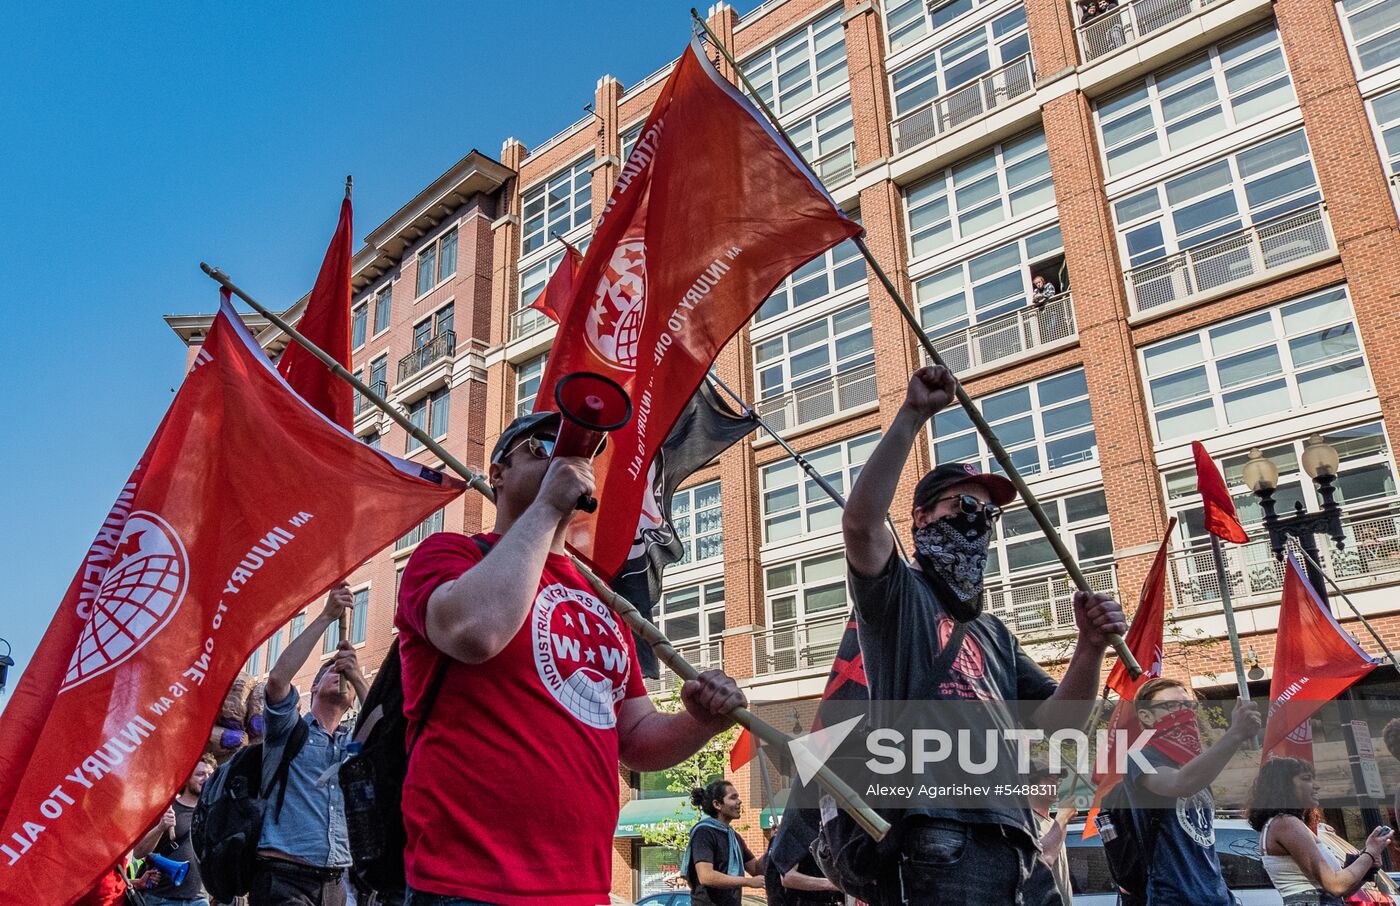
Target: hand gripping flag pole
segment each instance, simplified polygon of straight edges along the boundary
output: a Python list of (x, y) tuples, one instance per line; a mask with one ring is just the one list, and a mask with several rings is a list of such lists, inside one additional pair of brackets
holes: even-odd
[[(992, 428), (959, 383), (955, 383), (957, 399), (1009, 479), (1013, 482), (1019, 494), (1076, 587), (1087, 594), (1094, 593), (1087, 578), (1020, 474)], [(933, 364), (947, 368), (946, 363), (923, 330), (916, 316), (883, 268), (870, 251), (862, 236), (856, 236), (854, 243), (898, 309)], [(785, 140), (793, 154), (810, 166), (806, 158), (791, 139), (771, 109), (745, 76), (742, 69), (694, 7), (690, 14), (710, 42), (731, 65), (754, 102), (762, 109), (776, 131)], [(1132, 677), (1136, 678), (1143, 672), (1121, 635), (1110, 636), (1112, 646)]]
[[(466, 480), (471, 487), (494, 503), (494, 494), (484, 477), (470, 469), (399, 411), (278, 315), (260, 304), (239, 287), (221, 270), (201, 262), (201, 269), (215, 281), (242, 300), (326, 365), (336, 376), (350, 383), (366, 400), (385, 413), (397, 424)], [(571, 554), (573, 564), (599, 597), (611, 607), (636, 635), (652, 647), (661, 661), (684, 681), (698, 679), (701, 672), (681, 655), (657, 626), (646, 619), (628, 600), (611, 589), (585, 564)], [(857, 792), (823, 765), (815, 778), (875, 840), (883, 840), (890, 828), (889, 823), (864, 802)], [(746, 707), (737, 707), (730, 713), (736, 722), (767, 743), (782, 748), (792, 741), (789, 736), (760, 718)]]

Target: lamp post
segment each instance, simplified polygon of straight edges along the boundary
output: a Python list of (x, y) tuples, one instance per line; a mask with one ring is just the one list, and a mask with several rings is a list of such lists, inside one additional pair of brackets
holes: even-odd
[(4, 693), (6, 689), (8, 676), (8, 669), (16, 665), (11, 655), (12, 651), (10, 644), (7, 640), (0, 638), (0, 643), (5, 644), (5, 653), (0, 656), (0, 694)]
[[(1257, 448), (1251, 449), (1243, 471), (1243, 480), (1260, 502), (1272, 552), (1277, 559), (1283, 559), (1288, 538), (1293, 536), (1306, 556), (1304, 565), (1309, 582), (1325, 607), (1329, 607), (1326, 581), (1320, 567), (1320, 556), (1315, 535), (1327, 534), (1339, 550), (1344, 548), (1346, 540), (1334, 486), (1340, 463), (1339, 453), (1317, 433), (1305, 439), (1301, 463), (1303, 470), (1313, 481), (1322, 502), (1321, 512), (1309, 512), (1301, 501), (1295, 501), (1293, 514), (1278, 516), (1274, 498), (1279, 476), (1279, 468)], [(1380, 814), (1366, 792), (1365, 776), (1361, 766), (1350, 704), (1354, 699), (1349, 689), (1339, 701), (1339, 710), (1344, 726), (1344, 733), (1357, 801), (1365, 828), (1379, 826)]]

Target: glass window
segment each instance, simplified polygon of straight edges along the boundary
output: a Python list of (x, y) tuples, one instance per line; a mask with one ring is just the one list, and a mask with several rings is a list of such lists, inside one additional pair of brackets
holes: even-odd
[[(1024, 307), (1031, 302), (1034, 260), (1058, 254), (1062, 248), (1060, 229), (1054, 226), (915, 280), (915, 296), (922, 323), (931, 336), (945, 335)], [(988, 337), (988, 343), (1006, 342), (1003, 337)]]
[[(1112, 562), (1113, 547), (1106, 502), (1102, 489), (1093, 489), (1053, 499), (1041, 500), (1043, 510), (1067, 546), (1074, 551), (1086, 571), (1105, 567)], [(1064, 571), (1048, 541), (1027, 509), (1013, 508), (1006, 511), (996, 527), (992, 541), (985, 580), (989, 587), (1023, 578), (1025, 573), (1045, 570)], [(1016, 595), (996, 595), (993, 601), (1009, 598), (1014, 603)]]
[(245, 671), (257, 678), (261, 673), (261, 659), (262, 647), (260, 646), (254, 649), (245, 665)]
[[(1021, 474), (1028, 477), (1096, 461), (1098, 452), (1083, 369), (1076, 369), (973, 400), (983, 416), (992, 426)], [(961, 406), (941, 412), (932, 422), (935, 463), (975, 462), (985, 471), (1002, 472)]]
[(1370, 114), (1379, 139), (1381, 156), (1385, 166), (1387, 175), (1394, 179), (1395, 175), (1400, 172), (1400, 87), (1374, 97), (1369, 103)]
[(1358, 75), (1364, 75), (1382, 68), (1400, 59), (1400, 0), (1343, 0), (1340, 7), (1345, 32), (1356, 61)]
[(701, 668), (720, 665), (718, 646), (721, 642), (725, 625), (724, 614), (724, 585), (721, 580), (707, 583), (665, 590), (657, 604), (655, 621), (665, 635), (678, 646), (701, 646), (712, 644), (717, 647), (699, 657)]
[[(811, 533), (839, 529), (841, 508), (789, 458), (759, 469), (765, 544), (773, 544)], [(819, 448), (805, 455), (814, 469), (840, 493), (847, 493), (879, 439), (879, 433), (875, 432)]]
[(402, 551), (419, 543), (430, 535), (443, 530), (445, 510), (440, 510), (431, 515), (407, 534), (398, 539), (395, 543), (395, 551)]
[(1345, 287), (1339, 287), (1143, 348), (1143, 365), (1159, 441), (1186, 440), (1225, 427), (1278, 418), (1300, 407), (1324, 403), (1370, 391), (1371, 387)]
[(1297, 105), (1276, 27), (1273, 23), (1215, 45), (1195, 57), (1154, 74), (1119, 91), (1098, 103), (1097, 114), (1109, 175), (1117, 175), (1157, 159), (1170, 152), (1178, 152), (1270, 114)]
[(798, 326), (755, 345), (754, 354), (761, 399), (768, 399), (797, 388), (873, 363), (874, 357), (868, 302), (861, 302), (821, 319)]
[(761, 322), (794, 309), (826, 298), (835, 293), (866, 282), (865, 262), (852, 240), (846, 240), (799, 268), (779, 285), (763, 304), (756, 315), (756, 321)]
[(758, 94), (778, 115), (792, 113), (809, 101), (847, 83), (847, 66), (841, 10), (837, 9), (808, 25), (796, 33), (745, 60), (740, 66)]
[[(1029, 53), (1029, 41), (1024, 7), (1018, 5), (1003, 15), (955, 36), (893, 72), (891, 77), (896, 116), (904, 116), (924, 106), (940, 95), (947, 93)], [(929, 4), (947, 10), (946, 4)]]
[(916, 257), (927, 255), (955, 242), (1054, 203), (1054, 188), (1051, 180), (1044, 131), (1037, 129), (995, 146), (992, 150), (961, 162), (930, 178), (910, 187), (905, 196), (912, 254)]
[(352, 309), (352, 348), (358, 348), (364, 345), (366, 338), (368, 314), (368, 303), (363, 303)]
[[(426, 431), (428, 435), (436, 440), (445, 437), (448, 431), (450, 406), (450, 387), (441, 387), (408, 405), (408, 418), (413, 425)], [(406, 450), (410, 454), (423, 446), (413, 435), (407, 435)]]
[(539, 388), (546, 362), (547, 354), (543, 354), (516, 366), (516, 418), (532, 411)]
[(354, 592), (354, 607), (352, 620), (350, 641), (354, 644), (360, 644), (366, 641), (367, 633), (367, 625), (370, 593), (368, 587)]
[(701, 562), (722, 557), (722, 515), (720, 491), (720, 482), (716, 480), (691, 488), (676, 491), (671, 500), (673, 523), (684, 551), (680, 564)]
[(946, 26), (975, 9), (995, 0), (896, 0), (885, 5), (886, 27), (890, 51), (893, 52), (912, 45), (922, 38)]
[(388, 284), (375, 295), (375, 303), (374, 332), (377, 334), (387, 329), (390, 325), (392, 304), (392, 284)]
[(778, 625), (784, 622), (801, 621), (818, 617), (844, 615), (849, 609), (846, 587), (846, 573), (844, 555), (839, 553), (817, 557), (765, 570), (765, 596), (769, 605), (769, 625)]
[(552, 239), (555, 234), (563, 235), (590, 222), (592, 217), (591, 171), (596, 157), (592, 153), (571, 167), (557, 173), (522, 193), (522, 256), (541, 248)]
[(268, 667), (270, 671), (277, 661), (281, 654), (283, 646), (284, 636), (283, 630), (279, 627), (270, 637), (268, 641)]
[(621, 148), (621, 158), (624, 162), (628, 159), (640, 136), (642, 130), (645, 125), (645, 121), (636, 124), (624, 131), (620, 136)]
[(289, 635), (290, 639), (294, 640), (305, 630), (306, 616), (304, 612), (294, 617), (291, 622)]

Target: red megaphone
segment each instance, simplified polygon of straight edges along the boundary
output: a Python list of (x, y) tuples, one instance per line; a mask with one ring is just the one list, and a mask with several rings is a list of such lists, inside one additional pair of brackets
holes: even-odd
[[(620, 429), (632, 418), (632, 406), (626, 391), (616, 382), (604, 376), (590, 372), (576, 372), (559, 379), (555, 389), (555, 400), (562, 417), (552, 457), (581, 456), (591, 458), (600, 450), (607, 433)], [(596, 498), (582, 494), (576, 508), (591, 513), (597, 509)]]

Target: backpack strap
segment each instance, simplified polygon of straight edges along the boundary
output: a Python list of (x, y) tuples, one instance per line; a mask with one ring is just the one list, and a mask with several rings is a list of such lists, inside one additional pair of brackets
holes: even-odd
[(288, 783), (291, 763), (303, 748), (309, 736), (309, 728), (304, 717), (295, 722), (271, 782), (264, 796), (271, 792), (273, 787), (277, 787), (278, 792), (274, 815), (274, 819), (279, 821)]
[[(424, 701), (424, 713), (412, 738), (406, 744), (406, 755), (410, 755), (425, 728), (452, 659), (448, 655), (440, 654), (425, 694)], [(479, 535), (474, 535), (469, 538), (476, 544), (484, 560), (495, 544)]]

